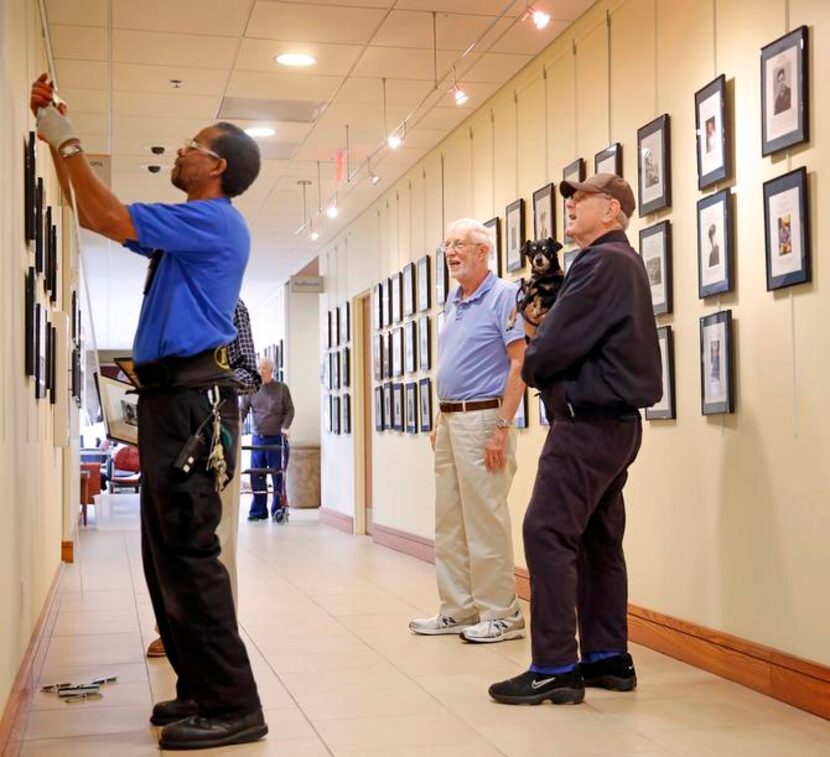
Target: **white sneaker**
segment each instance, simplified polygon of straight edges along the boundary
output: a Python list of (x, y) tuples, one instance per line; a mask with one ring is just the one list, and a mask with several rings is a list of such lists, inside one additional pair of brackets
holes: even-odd
[(468, 627), (460, 633), (462, 639), (469, 642), (482, 643), (492, 643), (521, 638), (525, 636), (525, 622), (520, 610), (513, 615), (503, 618), (496, 618), (482, 621), (475, 625)]
[(474, 623), (465, 621), (459, 622), (450, 616), (438, 615), (433, 617), (412, 619), (409, 624), (409, 629), (414, 633), (422, 635), (439, 635), (458, 634), (467, 629), (473, 627)]

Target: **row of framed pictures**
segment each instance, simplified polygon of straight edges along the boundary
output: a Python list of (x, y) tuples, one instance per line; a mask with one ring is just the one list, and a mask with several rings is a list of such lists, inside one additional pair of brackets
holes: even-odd
[(344, 347), (338, 350), (333, 350), (328, 353), (324, 368), (324, 387), (330, 391), (337, 390), (350, 387), (351, 381), (351, 352), (349, 347)]
[[(375, 331), (403, 322), (404, 317), (413, 315), (417, 312), (428, 311), (431, 307), (431, 257), (428, 253), (414, 263), (408, 263), (402, 270), (373, 286), (373, 327)], [(436, 255), (436, 302), (441, 305), (447, 297), (449, 280), (444, 253), (440, 249)]]
[(55, 327), (49, 322), (49, 312), (47, 308), (36, 301), (36, 275), (34, 267), (30, 267), (26, 276), (25, 293), (25, 331), (26, 335), (24, 355), (25, 375), (34, 377), (35, 399), (40, 400), (49, 397), (51, 405), (56, 403), (56, 382), (57, 334)]
[[(404, 325), (375, 335), (373, 342), (373, 367), (375, 381), (381, 381), (402, 376), (405, 374), (432, 370), (431, 331), (431, 316), (425, 315), (416, 320), (407, 321)], [(437, 315), (439, 328), (444, 316), (443, 312)]]
[(350, 310), (349, 303), (345, 302), (339, 306), (328, 311), (327, 318), (327, 339), (326, 344), (327, 348), (333, 348), (350, 342)]
[(43, 290), (52, 304), (57, 303), (59, 251), (58, 236), (58, 228), (55, 222), (57, 211), (46, 204), (43, 178), (37, 176), (37, 162), (36, 137), (34, 132), (30, 132), (26, 145), (24, 163), (25, 168), (24, 173), (24, 230), (25, 238), (34, 254), (34, 268), (37, 275), (43, 277)]
[(326, 432), (337, 434), (351, 434), (351, 420), (352, 416), (351, 407), (351, 396), (348, 392), (339, 395), (331, 394), (324, 397), (324, 427)]

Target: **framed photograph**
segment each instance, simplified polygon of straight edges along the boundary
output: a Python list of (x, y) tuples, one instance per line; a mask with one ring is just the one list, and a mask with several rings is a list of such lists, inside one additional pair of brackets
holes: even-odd
[(506, 268), (508, 272), (520, 269), (524, 264), (521, 253), (525, 237), (525, 223), (524, 200), (520, 198), (507, 206), (505, 216), (506, 240)]
[[(563, 180), (578, 182), (584, 181), (586, 177), (586, 173), (585, 162), (583, 158), (578, 158), (563, 169), (562, 176)], [(563, 221), (563, 241), (567, 244), (573, 241), (566, 233), (567, 223), (567, 213), (565, 209), (565, 198), (563, 198), (563, 211), (562, 215)]]
[(393, 331), (388, 331), (385, 336), (385, 347), (383, 353), (383, 370), (384, 378), (388, 379), (392, 378), (392, 364), (393, 342)]
[(351, 434), (351, 395), (348, 393), (342, 395), (342, 402), (341, 411), (342, 415), (341, 428), (343, 434)]
[(540, 426), (545, 427), (550, 427), (550, 422), (548, 418), (546, 409), (543, 401), (541, 395), (536, 398), (538, 399), (539, 421)]
[(639, 129), (637, 133), (638, 155), (639, 213), (641, 217), (671, 205), (670, 144), (670, 122), (668, 114), (663, 114)]
[(501, 251), (501, 226), (499, 217), (495, 217), (490, 219), (482, 224), (489, 230), (491, 247), (488, 262), (488, 267), (497, 277), (501, 276), (501, 262), (502, 258)]
[(699, 297), (701, 298), (732, 291), (733, 285), (732, 244), (732, 210), (731, 193), (728, 188), (699, 200), (697, 204), (698, 234), (698, 247)]
[(106, 430), (107, 437), (114, 441), (137, 446), (138, 440), (138, 396), (132, 392), (134, 388), (132, 384), (100, 374), (96, 372), (94, 378)]
[(338, 351), (331, 351), (329, 355), (330, 370), (331, 382), (330, 389), (335, 390), (340, 390), (340, 363)]
[(761, 88), (762, 152), (764, 156), (809, 140), (808, 26), (802, 26), (761, 48)]
[(671, 222), (663, 221), (639, 231), (640, 252), (647, 272), (651, 292), (654, 315), (669, 313), (672, 311), (672, 279), (671, 256)]
[(373, 314), (373, 327), (375, 331), (380, 330), (383, 326), (383, 283), (378, 283), (373, 288), (372, 294)]
[(332, 433), (339, 435), (341, 432), (341, 420), (340, 397), (337, 395), (331, 395), (331, 413)]
[(383, 334), (379, 334), (374, 336), (373, 345), (373, 373), (375, 381), (381, 381), (385, 378), (384, 371), (384, 346), (385, 338)]
[(392, 396), (392, 383), (386, 383), (383, 387), (383, 406), (384, 430), (391, 430), (393, 426), (392, 405), (393, 407)]
[(341, 343), (346, 344), (350, 342), (350, 304), (346, 302), (339, 307), (340, 333)]
[(568, 250), (564, 251), (563, 256), (563, 270), (566, 275), (570, 267), (580, 251), (578, 248)]
[(657, 328), (659, 345), (661, 356), (663, 392), (661, 399), (652, 406), (645, 409), (645, 420), (671, 420), (676, 418), (674, 368), (674, 356), (673, 333), (670, 326), (663, 326)]
[(374, 403), (375, 425), (375, 430), (381, 433), (384, 429), (384, 390), (382, 386), (377, 386), (374, 390)]
[(416, 295), (416, 291), (415, 264), (410, 262), (405, 265), (402, 272), (403, 300), (403, 314), (407, 316), (413, 315), (415, 311)]
[(386, 279), (386, 281), (383, 285), (383, 299), (384, 305), (383, 309), (384, 317), (383, 315), (384, 326), (390, 326), (392, 323), (392, 315), (393, 311), (392, 304), (392, 277)]
[(811, 256), (809, 210), (809, 199), (807, 193), (807, 172), (805, 166), (763, 183), (764, 205), (767, 291), (811, 281)]
[(391, 385), (392, 391), (392, 429), (396, 431), (404, 431), (404, 412), (403, 383), (394, 383)]
[(36, 331), (35, 337), (35, 399), (45, 399), (47, 387), (47, 336), (48, 328), (46, 308), (36, 303), (35, 310), (36, 315), (35, 320)]
[(280, 339), (279, 343), (277, 346), (277, 365), (280, 369), (284, 368), (285, 356), (285, 351), (284, 340)]
[(533, 240), (542, 240), (554, 236), (555, 222), (554, 185), (550, 183), (535, 191), (532, 196), (533, 206)]
[(614, 174), (618, 176), (622, 176), (622, 148), (621, 143), (615, 142), (594, 155), (594, 173), (601, 173)]
[(729, 175), (729, 155), (727, 143), (728, 127), (727, 120), (728, 116), (726, 104), (726, 78), (721, 75), (695, 93), (695, 117), (697, 141), (697, 169), (699, 189), (703, 189), (724, 179)]
[(703, 415), (730, 413), (734, 412), (734, 378), (732, 354), (732, 310), (718, 312), (700, 319), (701, 410)]
[(54, 391), (53, 377), (54, 373), (53, 356), (54, 351), (53, 346), (54, 330), (51, 323), (46, 322), (46, 345), (45, 350), (46, 354), (45, 377), (45, 396), (51, 397)]
[(35, 201), (37, 168), (36, 137), (35, 132), (29, 132), (25, 148), (24, 193), (25, 218), (24, 229), (26, 242), (35, 240)]
[(34, 267), (29, 267), (26, 275), (25, 288), (25, 311), (24, 315), (25, 333), (25, 347), (24, 352), (25, 372), (26, 376), (36, 376), (37, 341), (36, 336), (36, 321), (37, 317), (35, 301), (36, 275)]
[[(54, 405), (57, 401), (57, 332), (56, 326), (49, 324), (48, 341), (49, 346), (48, 357), (49, 366), (48, 373), (48, 388), (50, 400), (50, 404)], [(136, 409), (135, 422), (137, 425), (137, 404), (134, 409)]]
[(77, 407), (81, 408), (82, 404), (81, 390), (82, 384), (81, 359), (81, 347), (75, 346), (72, 351), (71, 376), (71, 395)]
[(428, 310), (431, 306), (431, 287), (430, 264), (430, 257), (428, 254), (421, 257), (417, 262), (417, 267), (418, 281), (417, 285), (418, 303), (418, 311), (423, 311)]
[(45, 273), (44, 236), (44, 208), (45, 200), (43, 179), (39, 177), (36, 179), (35, 202), (35, 214), (34, 218), (35, 228), (35, 265), (36, 271), (39, 275)]
[(326, 347), (330, 349), (334, 346), (335, 334), (336, 327), (333, 322), (333, 314), (330, 309), (327, 313), (327, 332)]
[(403, 276), (401, 271), (394, 273), (391, 279), (392, 283), (392, 322), (399, 323), (403, 320), (402, 311), (402, 282)]
[(431, 432), (433, 428), (432, 388), (432, 383), (430, 378), (425, 378), (418, 381), (419, 387), (418, 395), (419, 399), (420, 421), (420, 432)]
[(402, 376), (404, 372), (403, 364), (404, 344), (404, 331), (403, 327), (397, 327), (391, 331), (392, 339), (392, 376), (397, 377)]
[(404, 326), (405, 345), (404, 346), (404, 369), (405, 373), (414, 373), (417, 369), (417, 356), (416, 352), (418, 339), (417, 334), (417, 322), (413, 320), (407, 322)]
[(327, 433), (332, 431), (331, 402), (331, 396), (327, 394), (323, 394), (323, 417), (324, 429)]
[(407, 433), (414, 434), (418, 433), (418, 386), (417, 382), (410, 382), (405, 385), (405, 429)]
[(528, 415), (527, 411), (528, 397), (527, 389), (525, 389), (522, 395), (522, 397), (515, 414), (514, 419), (514, 424), (517, 429), (526, 429), (528, 426)]
[(351, 380), (350, 372), (351, 368), (350, 353), (350, 348), (347, 346), (340, 351), (340, 376), (342, 387), (347, 388), (351, 386), (350, 378)]
[(429, 316), (422, 316), (419, 320), (418, 330), (419, 340), (419, 347), (418, 351), (420, 371), (429, 371), (431, 368), (431, 328)]
[(442, 305), (446, 300), (449, 288), (449, 274), (446, 261), (446, 254), (443, 247), (439, 247), (435, 255), (436, 263), (435, 272), (436, 286), (435, 284), (436, 300), (437, 304)]

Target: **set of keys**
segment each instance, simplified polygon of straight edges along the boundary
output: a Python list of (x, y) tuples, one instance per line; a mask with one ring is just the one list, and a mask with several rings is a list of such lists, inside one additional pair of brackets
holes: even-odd
[(229, 479), (222, 441), (222, 419), (219, 410), (223, 403), (218, 387), (214, 386), (212, 389), (208, 390), (207, 395), (212, 407), (213, 423), (213, 429), (211, 447), (207, 462), (207, 469), (214, 471), (214, 481), (216, 493), (223, 491)]
[(47, 685), (42, 687), (41, 691), (47, 693), (54, 693), (63, 701), (69, 704), (86, 700), (95, 700), (102, 699), (103, 695), (100, 691), (101, 686), (108, 683), (112, 683), (117, 681), (117, 676), (99, 678), (87, 683), (60, 683)]

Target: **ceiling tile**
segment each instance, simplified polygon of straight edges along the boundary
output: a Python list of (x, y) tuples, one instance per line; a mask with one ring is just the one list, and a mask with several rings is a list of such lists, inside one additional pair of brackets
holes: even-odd
[(50, 33), (55, 58), (67, 58), (79, 60), (98, 61), (107, 61), (107, 30), (103, 28), (56, 24), (51, 26)]
[(178, 147), (186, 137), (192, 137), (208, 124), (205, 119), (165, 118), (156, 116), (124, 116), (114, 115), (113, 120), (113, 135), (114, 145), (117, 149), (123, 138), (130, 138), (142, 140), (142, 144), (163, 144)]
[[(498, 16), (507, 4), (506, 0), (398, 0), (395, 5), (396, 9), (405, 9), (451, 13)], [(522, 15), (525, 11), (524, 3), (513, 2), (505, 15), (515, 16)]]
[[(369, 46), (355, 67), (353, 72), (355, 76), (415, 79), (429, 81), (434, 81), (434, 60), (432, 51), (428, 50), (409, 49)], [(439, 76), (442, 71), (439, 64)]]
[(226, 94), (230, 97), (249, 97), (329, 101), (343, 80), (342, 76), (323, 76), (316, 74), (285, 74), (254, 71), (237, 71), (232, 72)]
[(206, 123), (215, 120), (220, 102), (220, 97), (141, 93), (115, 92), (113, 98), (114, 114), (119, 117), (130, 116), (149, 116), (156, 115), (168, 118), (177, 118), (198, 119)]
[(274, 73), (276, 69), (286, 69), (275, 63), (274, 58), (277, 54), (288, 52), (299, 52), (311, 54), (318, 60), (308, 73), (314, 75), (345, 75), (361, 54), (363, 47), (359, 45), (344, 45), (313, 43), (283, 42), (245, 38), (241, 46), (235, 69), (241, 71), (260, 71)]
[[(430, 12), (397, 10), (391, 13), (376, 36), (372, 40), (372, 46), (382, 46), (433, 49), (433, 17)], [(493, 17), (481, 15), (438, 13), (436, 17), (436, 28), (435, 33), (438, 50), (464, 51), (479, 38), (494, 20)]]
[[(161, 94), (200, 95), (222, 95), (229, 74), (228, 70), (209, 68), (195, 68), (179, 66), (169, 66), (143, 65), (117, 62), (114, 66), (113, 85), (115, 90), (131, 92), (149, 92)], [(183, 83), (177, 88), (170, 83), (171, 79), (180, 79)]]
[(165, 0), (113, 0), (113, 24), (114, 28), (162, 32), (185, 30), (190, 34), (204, 34), (237, 37), (242, 33), (250, 5), (250, 0)]
[(104, 61), (99, 62), (64, 59), (56, 59), (55, 63), (57, 80), (60, 87), (78, 88), (102, 90), (107, 90), (107, 65)]
[(78, 89), (70, 87), (62, 86), (60, 92), (61, 97), (64, 99), (71, 111), (74, 120), (76, 113), (107, 114), (108, 100), (106, 91), (93, 89)]
[(488, 53), (481, 55), (471, 53), (458, 68), (458, 75), (460, 80), (470, 82), (484, 82), (501, 83), (506, 82), (532, 60), (533, 56), (529, 55), (504, 54), (500, 53)]
[(121, 30), (117, 29), (113, 33), (113, 57), (115, 62), (227, 69), (231, 68), (237, 45), (237, 40), (228, 37)]
[(107, 27), (107, 16), (108, 0), (46, 0), (46, 11), (50, 27), (56, 24), (73, 24), (77, 25)]
[(328, 7), (310, 12), (306, 4), (259, 2), (255, 7), (246, 31), (246, 38), (265, 38), (284, 41), (353, 44), (366, 44), (385, 16), (385, 11), (381, 9)]
[(87, 135), (107, 135), (108, 131), (107, 116), (104, 114), (98, 114), (78, 112), (72, 112), (72, 118), (73, 124), (80, 136)]
[[(381, 78), (350, 76), (337, 94), (336, 103), (345, 103), (370, 104), (381, 106), (383, 102), (383, 86)], [(432, 83), (423, 81), (396, 79), (386, 79), (386, 100), (389, 105), (417, 106), (432, 89)]]

